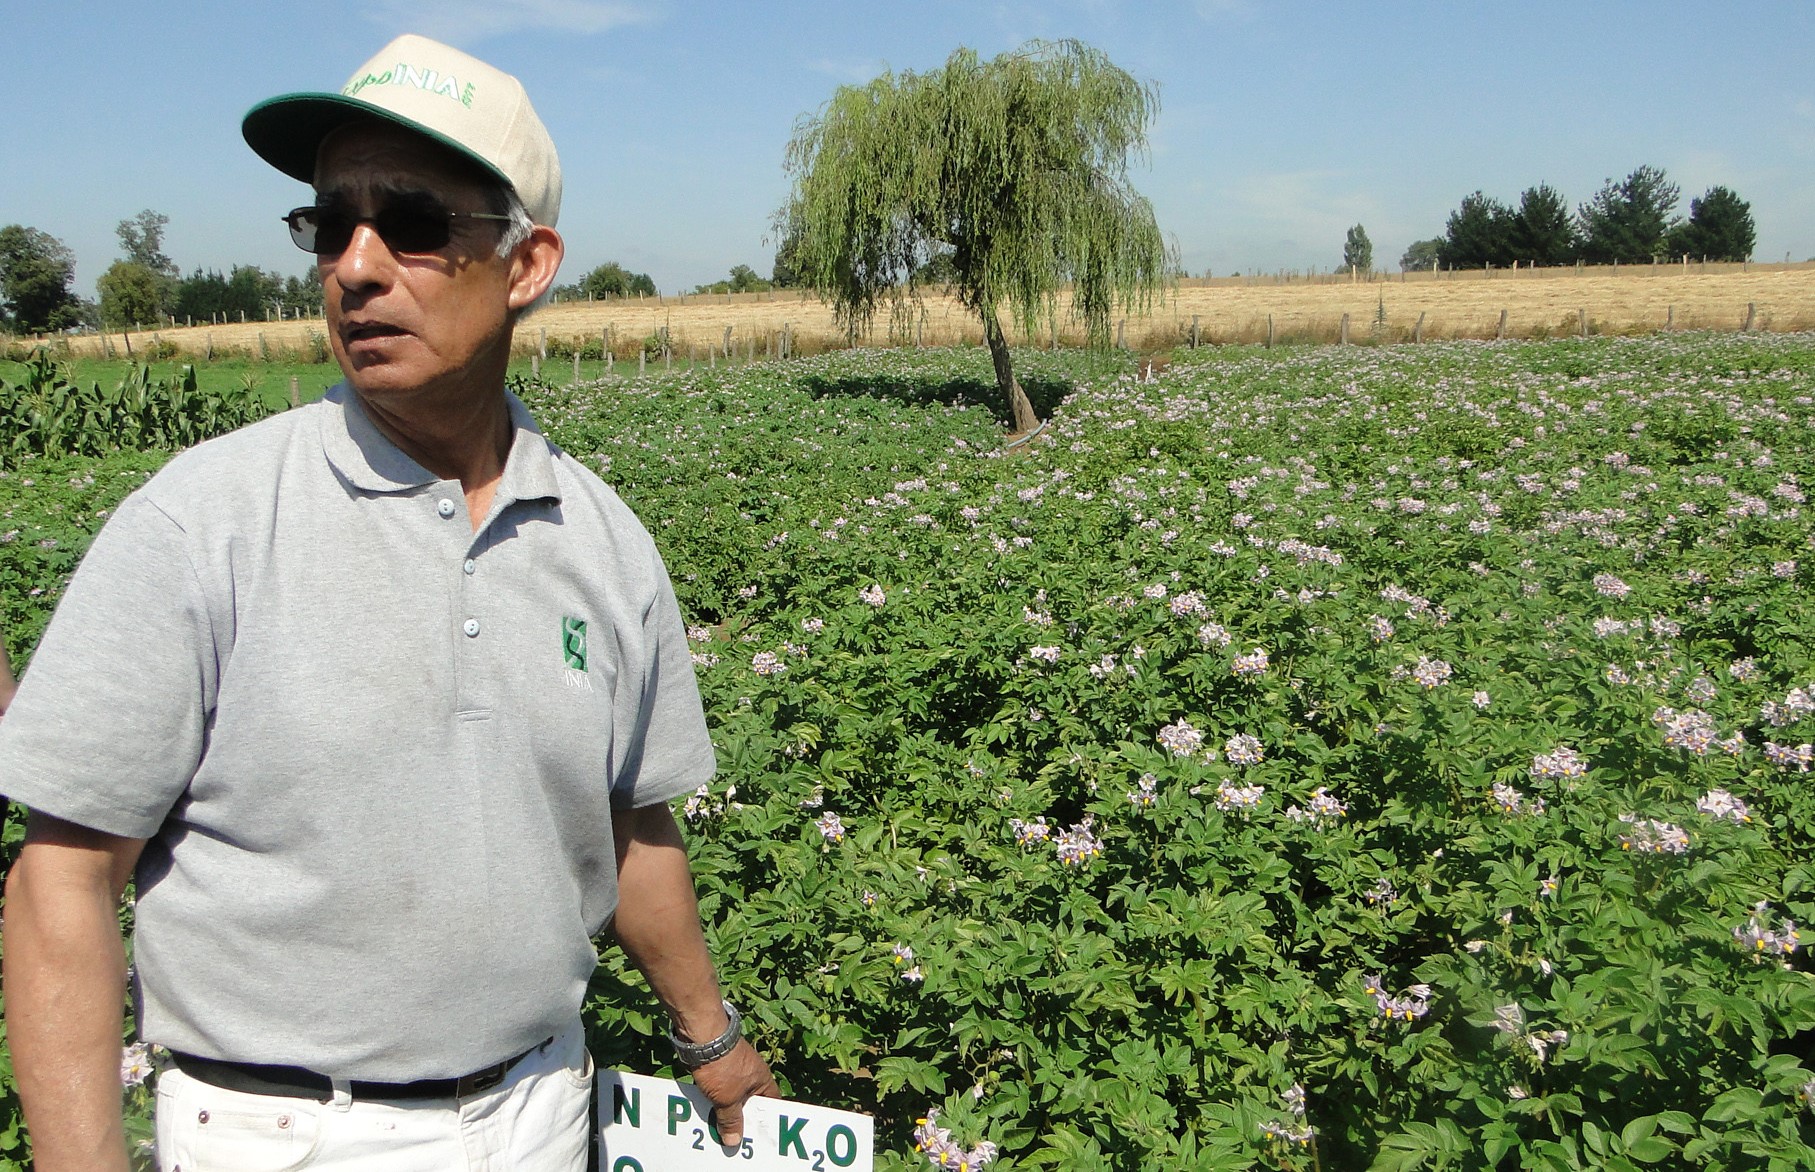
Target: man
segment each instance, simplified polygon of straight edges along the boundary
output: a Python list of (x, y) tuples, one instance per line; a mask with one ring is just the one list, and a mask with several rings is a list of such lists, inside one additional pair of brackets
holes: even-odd
[(136, 876), (134, 987), (140, 1034), (174, 1054), (158, 1085), (158, 1158), (163, 1169), (258, 1168), (583, 1169), (592, 1071), (577, 1025), (597, 932), (607, 924), (672, 1016), (677, 1054), (716, 1105), (723, 1142), (739, 1143), (743, 1101), (776, 1087), (718, 992), (670, 799), (697, 787), (714, 765), (672, 586), (647, 534), (610, 490), (543, 438), (504, 384), (513, 321), (549, 289), (560, 261), (560, 172), (553, 146), (516, 79), (433, 41), (404, 36), (355, 73), (342, 94), (291, 94), (254, 107), (243, 124), (248, 143), (283, 172), (314, 182), (315, 202), (286, 216), (294, 241), (316, 255), (330, 341), (346, 379), (323, 400), (185, 452), (116, 511), (73, 580), (0, 734), (0, 789), (32, 810), (26, 844), (7, 881), (4, 950), (8, 1039), (39, 1170), (125, 1168), (118, 1070), (125, 963), (115, 912), (129, 874)]
[(0, 718), (3, 718), (6, 711), (9, 706), (16, 691), (16, 682), (13, 674), (2, 634), (0, 634)]

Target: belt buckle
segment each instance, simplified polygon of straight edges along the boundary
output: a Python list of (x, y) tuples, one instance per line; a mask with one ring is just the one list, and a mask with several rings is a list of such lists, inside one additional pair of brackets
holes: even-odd
[(461, 1078), (456, 1085), (456, 1095), (462, 1097), (487, 1091), (501, 1083), (511, 1064), (507, 1061), (470, 1074)]

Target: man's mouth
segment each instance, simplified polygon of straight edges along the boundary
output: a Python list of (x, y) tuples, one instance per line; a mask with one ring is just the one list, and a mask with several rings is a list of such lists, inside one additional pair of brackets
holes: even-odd
[(345, 325), (342, 329), (342, 337), (349, 344), (382, 338), (406, 336), (408, 331), (389, 323), (375, 322), (363, 322)]

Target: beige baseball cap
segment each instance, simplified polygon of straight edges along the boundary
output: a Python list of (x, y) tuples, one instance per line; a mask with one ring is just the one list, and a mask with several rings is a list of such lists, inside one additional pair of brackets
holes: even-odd
[(243, 117), (242, 134), (255, 152), (286, 175), (312, 183), (318, 146), (333, 129), (361, 117), (377, 118), (426, 135), (478, 163), (514, 188), (534, 223), (555, 227), (562, 195), (561, 169), (555, 147), (518, 79), (454, 48), (408, 33), (391, 42), (352, 75), (339, 93), (313, 92), (287, 94), (258, 103)]

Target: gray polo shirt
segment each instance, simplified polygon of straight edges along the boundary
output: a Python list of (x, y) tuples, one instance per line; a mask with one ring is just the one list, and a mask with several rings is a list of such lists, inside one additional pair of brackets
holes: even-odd
[(591, 941), (618, 901), (610, 811), (660, 802), (694, 789), (713, 773), (713, 757), (672, 586), (649, 535), (610, 488), (539, 434), (520, 401), (509, 399), (515, 437), (489, 518), (473, 533), (459, 482), (436, 479), (384, 438), (343, 385), (322, 400), (184, 452), (118, 508), (76, 573), (0, 731), (0, 792), (34, 809), (109, 833), (150, 839), (137, 870), (135, 961), (141, 1035), (175, 1049), (231, 1060), (297, 1065), (336, 1076), (389, 1081), (463, 1074), (519, 1052), (574, 1020), (597, 960)]

